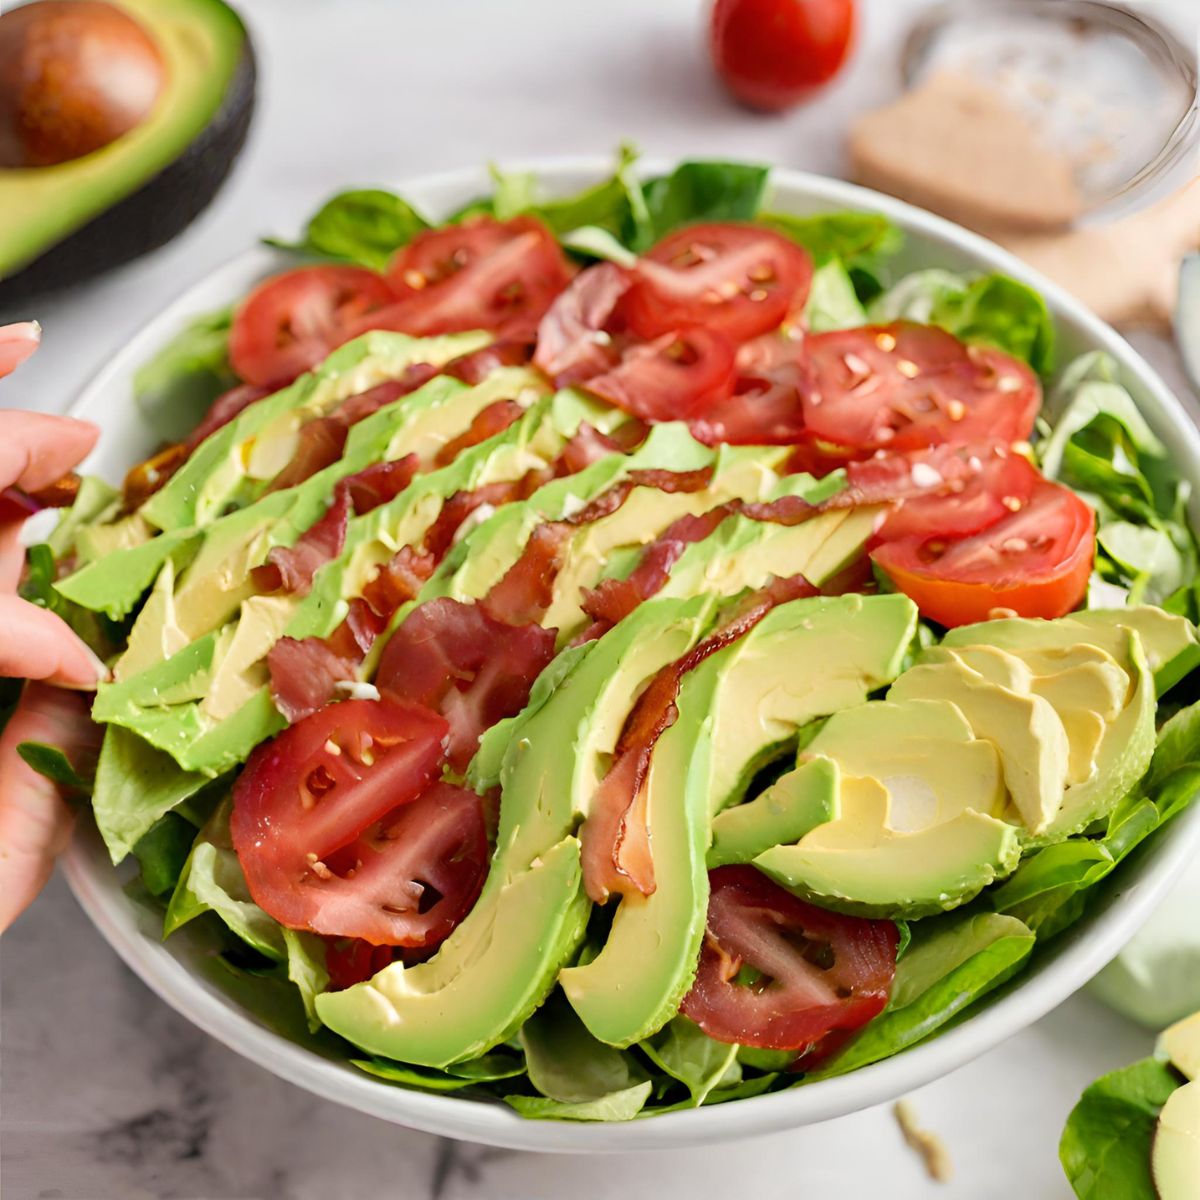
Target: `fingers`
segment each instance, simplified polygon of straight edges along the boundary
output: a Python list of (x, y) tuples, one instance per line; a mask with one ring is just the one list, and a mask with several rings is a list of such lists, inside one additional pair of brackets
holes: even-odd
[(107, 668), (56, 614), (27, 602), (14, 595), (0, 595), (0, 676), (47, 681), (65, 687), (81, 690), (94, 690), (97, 683), (110, 677)]
[(62, 748), (75, 763), (81, 751), (92, 751), (99, 743), (100, 730), (89, 720), (86, 698), (36, 683), (26, 684), (19, 706), (0, 737), (0, 932), (6, 930), (43, 887), (70, 835), (73, 820), (54, 783), (30, 769), (15, 752), (21, 741), (45, 742)]
[[(62, 416), (13, 410), (0, 410), (0, 488), (14, 484), (28, 492), (37, 491), (56, 481), (89, 453), (98, 438), (99, 430), (93, 423)], [(0, 368), (3, 364), (3, 346), (0, 342)]]
[(24, 322), (0, 327), (0, 377), (9, 374), (25, 361), (39, 347), (41, 336), (41, 326), (36, 322)]

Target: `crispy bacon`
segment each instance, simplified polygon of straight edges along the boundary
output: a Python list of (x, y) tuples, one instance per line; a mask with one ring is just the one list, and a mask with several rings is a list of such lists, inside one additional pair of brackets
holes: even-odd
[(534, 681), (554, 655), (554, 633), (535, 625), (512, 626), (493, 617), (480, 605), (463, 603), (449, 598), (438, 598), (418, 606), (397, 629), (384, 650), (376, 680), (380, 690), (441, 712), (451, 724), (446, 759), (453, 769), (463, 771), (475, 752), (480, 735), (498, 721), (519, 711), (525, 704)]
[(264, 388), (251, 384), (241, 384), (220, 395), (214, 400), (201, 421), (192, 432), (185, 443), (189, 453), (212, 434), (234, 419), (247, 407), (270, 393), (270, 389)]
[(440, 467), (452, 463), (461, 452), (479, 444), (505, 431), (523, 415), (524, 409), (514, 399), (503, 399), (490, 404), (478, 413), (467, 430), (444, 445), (435, 456), (434, 465)]
[(276, 546), (269, 552), (266, 562), (252, 570), (251, 579), (260, 592), (284, 590), (306, 596), (318, 568), (339, 555), (344, 544), (351, 508), (350, 496), (347, 488), (340, 484), (335, 490), (333, 501), (323, 516), (290, 547)]
[(431, 575), (437, 563), (432, 555), (419, 553), (410, 546), (404, 546), (389, 561), (381, 566), (375, 575), (364, 587), (362, 598), (374, 614), (386, 620), (402, 605), (415, 599), (421, 588)]
[(424, 542), (426, 551), (439, 561), (444, 557), (453, 544), (455, 537), (463, 523), (474, 511), (485, 505), (497, 507), (520, 497), (523, 481), (513, 481), (500, 481), (482, 486), (471, 491), (456, 492), (444, 502), (438, 516), (426, 534)]
[(526, 341), (503, 340), (494, 342), (475, 351), (451, 360), (443, 369), (444, 373), (472, 386), (482, 383), (496, 370), (503, 367), (524, 366), (530, 362), (533, 350), (533, 343)]
[(288, 462), (272, 481), (268, 490), (274, 492), (297, 486), (340, 459), (346, 442), (348, 428), (330, 415), (308, 421), (298, 431), (296, 449)]
[(346, 478), (341, 485), (347, 490), (356, 515), (362, 515), (390, 501), (409, 486), (418, 471), (420, 464), (416, 454), (409, 454), (400, 459), (376, 463)]
[(626, 721), (614, 752), (613, 763), (593, 798), (592, 810), (580, 832), (585, 887), (593, 902), (605, 903), (612, 893), (651, 895), (656, 887), (648, 826), (646, 820), (644, 785), (655, 745), (660, 737), (678, 718), (677, 699), (685, 675), (714, 653), (736, 642), (758, 624), (776, 605), (819, 592), (801, 576), (775, 581), (748, 597), (724, 624), (677, 661), (659, 670), (638, 699)]
[(267, 663), (275, 705), (291, 724), (322, 708), (335, 694), (337, 682), (356, 680), (357, 661), (337, 654), (322, 638), (310, 637), (301, 640), (285, 637), (277, 641), (267, 654)]
[(612, 369), (620, 358), (610, 334), (605, 331), (621, 299), (634, 283), (632, 272), (606, 261), (589, 268), (580, 273), (552, 304), (539, 325), (534, 363), (561, 387), (582, 382)]

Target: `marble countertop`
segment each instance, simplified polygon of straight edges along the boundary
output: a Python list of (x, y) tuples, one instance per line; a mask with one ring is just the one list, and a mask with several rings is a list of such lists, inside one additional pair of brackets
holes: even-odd
[[(310, 1096), (236, 1056), (174, 1014), (119, 963), (57, 878), (0, 946), (0, 1185), (7, 1200), (308, 1200), (376, 1195), (401, 1200), (505, 1200), (570, 1195), (581, 1200), (744, 1194), (771, 1200), (888, 1195), (889, 1200), (999, 1200), (1017, 1192), (1034, 1200), (1068, 1200), (1055, 1149), (1065, 1115), (1088, 1080), (1149, 1050), (1150, 1037), (1082, 995), (974, 1063), (912, 1095), (919, 1121), (943, 1139), (956, 1167), (951, 1183), (935, 1184), (903, 1143), (890, 1109), (875, 1109), (820, 1126), (750, 1142), (590, 1161), (492, 1150), (399, 1129)], [(219, 201), (183, 236), (158, 254), (41, 307), (44, 349), (4, 391), (3, 403), (59, 411), (114, 350), (175, 294), (266, 231), (288, 233), (323, 196), (346, 184), (385, 181), (481, 161), (611, 150), (621, 138), (633, 138), (651, 155), (724, 154), (838, 173), (844, 118), (890, 94), (896, 86), (895, 47), (919, 0), (865, 0), (866, 36), (852, 67), (820, 104), (781, 118), (756, 118), (728, 104), (712, 82), (704, 61), (699, 0), (512, 0), (504, 5), (476, 0), (241, 0), (261, 57), (260, 108), (248, 150)], [(1170, 347), (1144, 337), (1137, 342), (1182, 389)]]

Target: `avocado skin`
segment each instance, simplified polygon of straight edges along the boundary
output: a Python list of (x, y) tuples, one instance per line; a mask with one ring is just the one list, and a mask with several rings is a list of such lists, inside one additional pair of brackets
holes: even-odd
[(247, 31), (238, 63), (217, 113), (180, 156), (131, 193), (0, 282), (0, 307), (7, 309), (54, 290), (78, 284), (157, 249), (178, 235), (208, 206), (223, 185), (246, 141), (256, 103), (257, 62)]

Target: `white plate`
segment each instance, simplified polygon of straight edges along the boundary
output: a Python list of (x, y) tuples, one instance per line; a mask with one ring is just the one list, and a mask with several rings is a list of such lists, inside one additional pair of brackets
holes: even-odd
[[(392, 1122), (443, 1135), (524, 1150), (601, 1152), (679, 1147), (772, 1132), (826, 1120), (891, 1099), (957, 1068), (1044, 1015), (1083, 985), (1128, 942), (1200, 847), (1200, 804), (1107, 880), (1088, 915), (1059, 939), (1008, 989), (957, 1026), (924, 1044), (852, 1074), (775, 1094), (623, 1124), (584, 1124), (528, 1121), (499, 1104), (413, 1091), (378, 1081), (283, 1037), (236, 1002), (202, 972), (203, 947), (181, 934), (163, 944), (155, 916), (130, 902), (93, 829), (80, 832), (65, 857), (66, 876), (81, 905), (128, 966), (177, 1011), (228, 1046), (277, 1075), (324, 1097)], [(926, 212), (846, 183), (778, 169), (772, 175), (771, 207), (800, 214), (851, 208), (881, 211), (906, 231), (907, 243), (898, 265), (1002, 270), (1041, 290), (1057, 322), (1063, 361), (1088, 349), (1104, 349), (1119, 362), (1123, 378), (1145, 416), (1173, 453), (1181, 475), (1200, 485), (1200, 437), (1174, 396), (1133, 348), (1068, 295), (995, 245)], [(244, 293), (260, 276), (287, 265), (285, 255), (259, 248), (226, 264), (166, 309), (101, 372), (71, 410), (100, 423), (105, 432), (87, 467), (113, 481), (154, 449), (155, 439), (131, 401), (131, 374), (192, 315), (220, 306)], [(474, 169), (415, 180), (402, 186), (403, 194), (430, 214), (447, 213), (490, 187), (485, 171)], [(609, 161), (590, 158), (529, 163), (552, 194), (569, 194), (608, 175)], [(663, 164), (646, 164), (647, 172), (662, 171)]]

